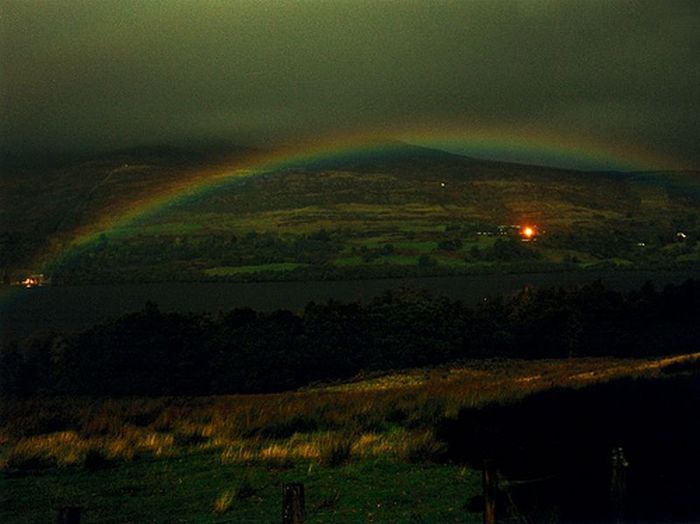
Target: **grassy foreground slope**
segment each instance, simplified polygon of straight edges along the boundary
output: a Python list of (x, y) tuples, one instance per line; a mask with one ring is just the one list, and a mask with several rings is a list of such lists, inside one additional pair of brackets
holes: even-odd
[(479, 522), (480, 513), (466, 502), (480, 491), (480, 472), (443, 461), (444, 445), (435, 435), (435, 426), (446, 417), (455, 417), (461, 408), (515, 401), (533, 393), (557, 387), (574, 388), (624, 377), (671, 377), (698, 363), (699, 353), (659, 359), (574, 359), (551, 361), (482, 361), (455, 367), (412, 370), (281, 394), (152, 399), (40, 398), (3, 403), (2, 421), (2, 522), (33, 522), (50, 520), (59, 506), (79, 505), (85, 508), (86, 520), (103, 522), (166, 521), (278, 522), (280, 517), (281, 483), (294, 481), (306, 483), (309, 522)]

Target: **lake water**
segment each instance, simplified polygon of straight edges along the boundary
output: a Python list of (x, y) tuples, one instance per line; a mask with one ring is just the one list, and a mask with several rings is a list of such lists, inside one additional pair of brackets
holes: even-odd
[(418, 278), (403, 278), (344, 281), (237, 283), (173, 283), (47, 287), (27, 289), (12, 287), (0, 287), (0, 326), (4, 336), (11, 334), (18, 337), (53, 330), (79, 330), (115, 316), (142, 309), (147, 301), (156, 302), (163, 311), (192, 312), (216, 312), (246, 306), (263, 311), (278, 309), (302, 310), (310, 301), (323, 302), (332, 299), (343, 301), (367, 301), (387, 290), (403, 286), (429, 289), (436, 293), (474, 304), (488, 296), (511, 293), (525, 286), (563, 286), (583, 283), (599, 279), (615, 289), (626, 290), (638, 287), (649, 279), (660, 287), (670, 282), (679, 283), (690, 277), (700, 279), (700, 271), (666, 272), (636, 272), (586, 272), (525, 274), (478, 275)]

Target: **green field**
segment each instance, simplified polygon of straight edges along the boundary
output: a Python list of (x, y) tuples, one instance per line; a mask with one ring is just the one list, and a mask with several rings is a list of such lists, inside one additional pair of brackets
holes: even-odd
[(254, 273), (270, 271), (289, 271), (304, 266), (304, 264), (292, 263), (272, 263), (270, 264), (264, 264), (249, 266), (229, 266), (217, 267), (206, 269), (204, 273), (208, 276), (219, 276), (234, 275), (244, 273)]
[(535, 361), (489, 361), (385, 374), (293, 392), (262, 395), (235, 395), (189, 398), (38, 398), (4, 402), (0, 430), (0, 520), (10, 523), (51, 522), (60, 506), (82, 506), (86, 522), (280, 522), (282, 483), (300, 482), (305, 485), (308, 522), (481, 522), (480, 506), (471, 500), (481, 492), (481, 472), (443, 460), (444, 445), (435, 435), (435, 426), (446, 417), (454, 417), (461, 408), (514, 401), (535, 392), (555, 387), (579, 387), (623, 377), (656, 377), (684, 371), (682, 365), (697, 363), (698, 354), (658, 359), (629, 359), (593, 358)]
[(3, 500), (3, 523), (52, 522), (59, 507), (77, 505), (83, 507), (85, 522), (216, 522), (279, 523), (282, 510), (282, 483), (301, 482), (305, 485), (307, 523), (403, 522), (481, 522), (481, 514), (467, 512), (463, 506), (469, 497), (479, 492), (480, 472), (449, 465), (413, 465), (381, 460), (367, 460), (331, 469), (320, 467), (313, 463), (279, 466), (222, 464), (217, 453), (197, 452), (178, 457), (143, 459), (98, 471), (60, 470), (35, 476), (0, 481)]

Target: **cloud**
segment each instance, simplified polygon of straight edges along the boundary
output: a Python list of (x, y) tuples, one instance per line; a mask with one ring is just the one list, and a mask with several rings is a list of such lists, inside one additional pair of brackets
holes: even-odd
[(7, 149), (100, 149), (170, 139), (220, 135), (225, 138), (261, 144), (334, 131), (439, 121), (452, 125), (512, 123), (571, 133), (578, 129), (598, 133), (597, 139), (627, 140), (647, 149), (676, 156), (687, 165), (698, 166), (698, 87), (700, 80), (700, 7), (697, 2), (649, 2), (435, 1), (206, 1), (139, 2), (108, 0), (100, 2), (31, 2), (4, 0), (0, 28), (0, 119), (0, 147)]

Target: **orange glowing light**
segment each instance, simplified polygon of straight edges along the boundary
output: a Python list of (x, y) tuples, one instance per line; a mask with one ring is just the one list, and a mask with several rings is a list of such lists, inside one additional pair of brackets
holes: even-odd
[(526, 226), (521, 229), (521, 234), (524, 238), (528, 239), (532, 239), (536, 234), (535, 228), (530, 226)]
[(33, 287), (37, 285), (38, 285), (38, 281), (36, 279), (29, 277), (28, 277), (21, 281), (21, 285), (22, 285), (27, 288)]

